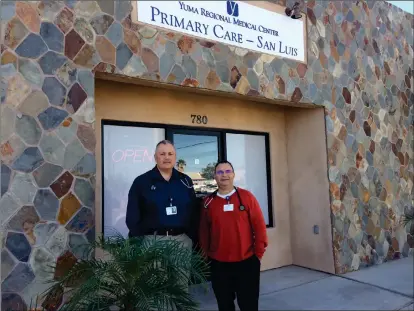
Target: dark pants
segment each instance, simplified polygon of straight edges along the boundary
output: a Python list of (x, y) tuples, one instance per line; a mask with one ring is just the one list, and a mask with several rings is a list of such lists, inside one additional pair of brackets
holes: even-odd
[(260, 286), (260, 261), (255, 255), (247, 259), (239, 262), (221, 262), (211, 259), (211, 278), (212, 286), (218, 305), (220, 311), (235, 311), (235, 306), (234, 301), (236, 296), (240, 311), (258, 311), (258, 307)]

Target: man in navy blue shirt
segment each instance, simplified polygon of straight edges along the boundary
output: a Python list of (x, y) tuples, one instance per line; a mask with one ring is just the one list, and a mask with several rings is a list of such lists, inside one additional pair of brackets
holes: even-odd
[(129, 237), (155, 235), (166, 236), (173, 236), (184, 243), (191, 248), (196, 239), (198, 227), (196, 227), (197, 221), (198, 204), (191, 178), (175, 169), (176, 157), (176, 152), (175, 148), (171, 142), (167, 140), (163, 140), (157, 144), (154, 157), (157, 165), (151, 170), (137, 177), (134, 181), (129, 191), (126, 218), (126, 224), (129, 230)]

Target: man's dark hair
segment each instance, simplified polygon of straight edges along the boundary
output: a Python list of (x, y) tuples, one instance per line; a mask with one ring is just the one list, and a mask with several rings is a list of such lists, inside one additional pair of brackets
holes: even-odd
[(234, 173), (234, 168), (231, 162), (230, 162), (226, 160), (220, 160), (222, 161), (218, 161), (215, 166), (214, 171), (215, 173), (217, 168), (220, 164), (229, 164), (231, 167)]

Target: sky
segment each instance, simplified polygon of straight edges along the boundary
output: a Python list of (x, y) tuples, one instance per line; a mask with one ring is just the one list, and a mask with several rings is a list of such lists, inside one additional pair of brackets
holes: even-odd
[(396, 6), (412, 14), (414, 14), (414, 1), (412, 0), (407, 0), (405, 1), (386, 1), (390, 3), (391, 3)]

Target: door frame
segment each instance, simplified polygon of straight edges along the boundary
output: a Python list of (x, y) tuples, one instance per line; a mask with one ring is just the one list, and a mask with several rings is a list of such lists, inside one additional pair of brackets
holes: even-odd
[[(175, 144), (174, 139), (174, 135), (176, 134), (196, 136), (208, 136), (217, 138), (217, 153), (218, 151), (216, 163), (225, 159), (224, 155), (226, 147), (224, 149), (225, 144), (223, 144), (223, 132), (217, 131), (207, 131), (199, 129), (186, 129), (179, 127), (180, 128), (174, 127), (166, 127), (165, 130), (165, 135), (166, 139)], [(196, 192), (197, 198), (203, 198), (210, 194), (200, 194)]]
[(174, 134), (192, 135), (199, 136), (210, 136), (217, 137), (218, 147), (217, 145), (218, 151), (218, 161), (225, 159), (225, 148), (223, 148), (225, 145), (222, 138), (223, 134), (221, 131), (213, 131), (201, 129), (197, 129), (187, 128), (172, 126), (166, 126), (165, 129), (165, 135), (166, 139), (170, 141), (174, 144), (174, 142), (173, 138)]

